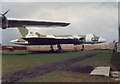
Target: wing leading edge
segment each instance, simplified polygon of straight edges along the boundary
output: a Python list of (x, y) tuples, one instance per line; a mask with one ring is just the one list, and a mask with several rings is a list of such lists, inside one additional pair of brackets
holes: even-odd
[(46, 27), (57, 26), (64, 27), (69, 25), (71, 23), (59, 22), (54, 22), (40, 21), (36, 21), (22, 20), (8, 20), (8, 27), (22, 27), (29, 26), (27, 27), (33, 26), (42, 27)]

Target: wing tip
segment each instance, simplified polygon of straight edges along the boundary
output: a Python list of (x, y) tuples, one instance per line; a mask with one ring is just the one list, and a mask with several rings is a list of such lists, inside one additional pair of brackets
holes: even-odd
[(70, 23), (65, 23), (61, 26), (66, 26), (70, 25)]

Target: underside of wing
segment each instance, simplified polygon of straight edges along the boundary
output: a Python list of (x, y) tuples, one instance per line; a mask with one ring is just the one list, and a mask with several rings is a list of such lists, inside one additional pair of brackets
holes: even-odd
[(81, 38), (78, 40), (82, 40), (86, 38)]
[(25, 20), (8, 20), (8, 27), (29, 27), (33, 26), (38, 27), (49, 27), (53, 26), (64, 27), (69, 25), (71, 23), (59, 22), (51, 22), (43, 21), (39, 21)]

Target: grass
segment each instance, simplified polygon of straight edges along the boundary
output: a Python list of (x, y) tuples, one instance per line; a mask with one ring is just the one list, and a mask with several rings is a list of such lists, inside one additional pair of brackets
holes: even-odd
[[(98, 52), (103, 52), (103, 53), (92, 57), (88, 59), (84, 60), (83, 61), (72, 64), (72, 66), (80, 65), (81, 66), (111, 66), (118, 65), (119, 63), (118, 57), (119, 57), (118, 53), (112, 53), (111, 51), (105, 50), (88, 51), (82, 52), (73, 52), (55, 53), (34, 53), (27, 51), (23, 50), (25, 51), (12, 51), (14, 52), (8, 51), (3, 51), (2, 54), (2, 73), (3, 75), (9, 73), (14, 72), (19, 70), (23, 70), (25, 69), (34, 67), (44, 65), (66, 60), (69, 59), (82, 56), (89, 54), (90, 54)], [(90, 82), (101, 81), (105, 81), (107, 82), (110, 78), (105, 77), (101, 77), (91, 76), (88, 74), (79, 73), (70, 71), (61, 71), (57, 70), (52, 72), (36, 78), (37, 79), (29, 80), (24, 80), (22, 81), (37, 82), (69, 82), (87, 82), (92, 81)]]
[(76, 65), (89, 66), (95, 66), (93, 67), (100, 66), (112, 66), (110, 62), (111, 62), (112, 52), (108, 51), (100, 51), (104, 53), (100, 54), (99, 54), (95, 56), (85, 60), (81, 62), (78, 62), (72, 65)]
[(25, 69), (37, 66), (48, 64), (61, 61), (64, 61), (68, 59), (74, 58), (80, 56), (87, 55), (85, 54), (95, 53), (93, 52), (73, 52), (57, 53), (33, 53), (26, 51), (12, 51), (14, 52), (8, 51), (3, 51), (2, 54), (2, 72), (3, 74), (12, 72)]
[(111, 59), (111, 63), (113, 67), (117, 67), (117, 71), (118, 69), (120, 72), (120, 51), (119, 53), (115, 52), (114, 52), (113, 51)]
[(90, 74), (78, 73), (67, 71), (55, 71), (50, 73), (49, 73), (43, 76), (37, 77), (36, 79), (30, 80), (24, 80), (25, 82), (29, 82), (27, 81), (32, 82), (47, 82), (45, 81), (50, 82), (107, 82), (109, 81), (107, 80), (112, 81), (110, 78), (106, 77), (92, 76), (88, 75)]

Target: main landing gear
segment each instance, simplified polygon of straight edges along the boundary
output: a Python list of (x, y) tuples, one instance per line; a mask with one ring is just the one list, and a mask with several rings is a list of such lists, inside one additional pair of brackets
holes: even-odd
[(50, 45), (51, 50), (48, 51), (50, 52), (54, 52), (54, 49), (52, 45)]
[(61, 53), (62, 51), (62, 49), (59, 43), (57, 46), (58, 50), (57, 48), (56, 52)]
[(52, 45), (50, 45), (51, 50), (48, 52), (56, 52), (61, 53), (62, 52), (62, 48), (61, 48), (60, 44), (57, 44), (57, 48), (59, 48), (55, 51)]

